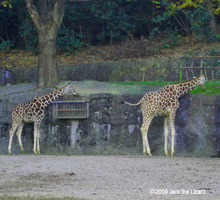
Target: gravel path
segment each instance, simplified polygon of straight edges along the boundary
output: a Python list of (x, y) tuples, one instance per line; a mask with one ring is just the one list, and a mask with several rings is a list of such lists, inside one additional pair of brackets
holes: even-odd
[[(88, 199), (118, 200), (131, 199), (129, 200), (164, 199), (220, 199), (220, 172), (219, 174), (220, 164), (219, 159), (201, 158), (183, 158), (177, 157), (173, 158), (161, 157), (127, 156), (56, 156), (42, 155), (38, 156), (32, 155), (0, 155), (0, 197), (6, 195), (19, 197), (54, 196), (62, 198), (65, 197), (70, 197)], [(169, 194), (173, 192), (178, 194)]]

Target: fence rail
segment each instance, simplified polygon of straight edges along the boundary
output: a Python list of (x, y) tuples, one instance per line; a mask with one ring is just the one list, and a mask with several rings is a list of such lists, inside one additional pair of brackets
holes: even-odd
[[(195, 56), (193, 57), (181, 57), (180, 68), (180, 79), (179, 77), (180, 82), (182, 81), (183, 77), (183, 72), (185, 69), (185, 76), (188, 81), (189, 77), (189, 73), (192, 73), (193, 78), (195, 74), (202, 73), (206, 76), (206, 80), (210, 79), (209, 78), (209, 73), (211, 77), (211, 79), (218, 79), (220, 75), (220, 56)], [(190, 72), (189, 71), (190, 69)]]

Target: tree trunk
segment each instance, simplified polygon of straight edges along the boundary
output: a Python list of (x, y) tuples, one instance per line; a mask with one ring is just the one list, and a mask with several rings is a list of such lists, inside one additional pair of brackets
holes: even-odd
[[(38, 33), (39, 45), (39, 57), (38, 64), (39, 72), (37, 88), (50, 87), (55, 87), (58, 82), (57, 70), (56, 47), (56, 41), (58, 30), (61, 24), (64, 15), (65, 5), (65, 0), (41, 0), (37, 1), (31, 0), (25, 0), (27, 7), (29, 13), (33, 21)], [(38, 10), (35, 4), (38, 3)]]
[(217, 32), (216, 24), (214, 14), (212, 8), (212, 6), (210, 0), (205, 0), (205, 1), (207, 5), (207, 9), (209, 14), (212, 18), (210, 22), (210, 28), (212, 33), (216, 34)]
[(51, 29), (48, 31), (40, 32), (38, 33), (39, 41), (39, 61), (38, 70), (39, 74), (38, 79), (38, 83), (37, 87), (39, 88), (48, 87), (54, 87), (58, 83), (57, 68), (56, 49), (57, 49), (56, 44), (56, 37), (55, 30)]

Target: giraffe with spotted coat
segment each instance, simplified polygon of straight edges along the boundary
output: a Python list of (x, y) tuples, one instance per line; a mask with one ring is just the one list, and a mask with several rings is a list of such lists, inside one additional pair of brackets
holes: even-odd
[(136, 106), (141, 104), (141, 108), (143, 119), (141, 130), (143, 145), (143, 154), (152, 156), (150, 148), (147, 135), (150, 124), (153, 118), (158, 115), (162, 115), (165, 117), (164, 122), (164, 136), (165, 134), (164, 151), (165, 155), (168, 156), (167, 148), (167, 144), (169, 132), (168, 128), (170, 124), (171, 132), (171, 157), (173, 157), (174, 151), (174, 147), (175, 127), (174, 123), (176, 115), (176, 112), (179, 107), (180, 103), (179, 102), (179, 98), (183, 95), (187, 94), (191, 90), (199, 85), (204, 89), (205, 77), (204, 75), (200, 75), (200, 76), (191, 80), (180, 83), (167, 85), (160, 89), (156, 91), (149, 92), (144, 95), (138, 103), (133, 104), (126, 102), (121, 102), (129, 105)]
[(67, 93), (70, 93), (74, 95), (78, 95), (74, 89), (74, 88), (69, 85), (65, 86), (52, 92), (41, 96), (36, 97), (30, 101), (26, 103), (20, 104), (12, 111), (12, 127), (9, 132), (10, 136), (8, 150), (9, 153), (11, 153), (11, 149), (12, 141), (15, 131), (18, 138), (20, 149), (22, 153), (24, 152), (21, 140), (21, 135), (24, 124), (34, 122), (34, 145), (33, 150), (35, 154), (40, 154), (40, 146), (39, 142), (40, 138), (40, 129), (41, 121), (43, 120), (45, 107), (49, 105), (53, 101)]

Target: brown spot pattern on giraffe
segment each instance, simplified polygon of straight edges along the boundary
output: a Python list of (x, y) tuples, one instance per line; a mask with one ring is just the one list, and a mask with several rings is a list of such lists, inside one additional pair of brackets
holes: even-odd
[[(171, 126), (172, 137), (171, 156), (173, 155), (174, 149), (174, 142), (175, 128), (174, 123), (176, 112), (179, 106), (179, 97), (185, 94), (198, 85), (200, 85), (204, 86), (205, 78), (202, 74), (201, 76), (192, 80), (177, 84), (172, 84), (165, 86), (159, 90), (158, 91), (150, 92), (144, 95), (144, 97), (136, 104), (132, 104), (134, 105), (136, 105), (141, 104), (141, 108), (143, 117), (143, 121), (141, 129), (142, 136), (143, 142), (143, 150), (144, 154), (148, 154), (151, 155), (151, 154), (148, 142), (147, 135), (148, 129), (151, 121), (154, 117), (157, 114), (166, 116), (165, 117), (165, 153), (167, 156), (167, 151), (166, 147), (167, 143), (167, 131), (168, 133), (167, 124), (168, 119)], [(127, 104), (133, 105), (129, 103), (126, 102)]]
[[(23, 151), (23, 149), (21, 141), (21, 134), (24, 123), (25, 122), (34, 122), (35, 129), (34, 130), (34, 152), (36, 153), (40, 151), (39, 148), (40, 128), (40, 124), (44, 116), (44, 111), (45, 107), (51, 103), (52, 101), (66, 93), (71, 93), (75, 95), (77, 95), (77, 94), (73, 88), (69, 85), (62, 88), (48, 94), (37, 97), (26, 103), (18, 105), (12, 112), (12, 127), (9, 132), (10, 132), (10, 137), (8, 150), (10, 154), (11, 153), (11, 149), (12, 139), (14, 134), (17, 129), (17, 134), (21, 151)], [(36, 144), (38, 149), (36, 152)]]

